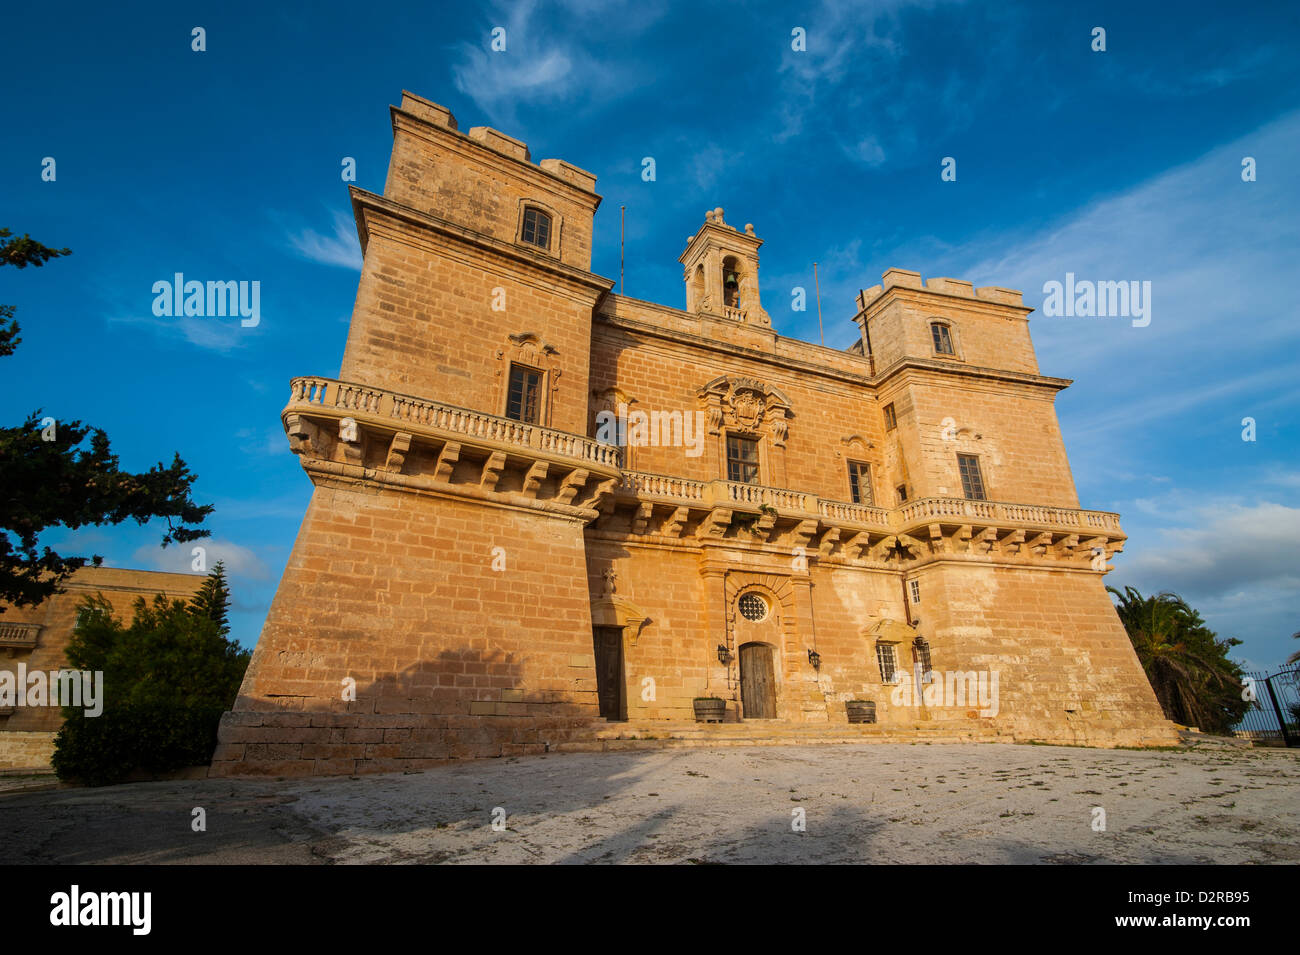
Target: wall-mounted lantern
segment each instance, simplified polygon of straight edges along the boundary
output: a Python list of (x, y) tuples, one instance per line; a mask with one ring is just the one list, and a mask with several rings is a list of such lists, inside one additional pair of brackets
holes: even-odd
[(727, 646), (723, 644), (719, 644), (717, 648), (717, 656), (720, 663), (725, 666), (730, 664), (734, 658)]
[(821, 665), (821, 655), (814, 649), (810, 649), (808, 652), (808, 658), (810, 663), (814, 669), (819, 669)]

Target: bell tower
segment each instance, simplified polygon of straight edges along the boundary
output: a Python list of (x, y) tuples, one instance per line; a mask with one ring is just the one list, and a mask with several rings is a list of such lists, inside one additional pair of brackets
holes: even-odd
[(722, 207), (706, 211), (704, 224), (688, 241), (687, 248), (679, 258), (684, 267), (684, 279), (686, 286), (686, 311), (693, 314), (704, 314), (742, 324), (771, 329), (771, 318), (761, 306), (758, 279), (758, 249), (763, 242), (755, 235), (753, 224), (746, 224), (742, 233), (724, 222)]

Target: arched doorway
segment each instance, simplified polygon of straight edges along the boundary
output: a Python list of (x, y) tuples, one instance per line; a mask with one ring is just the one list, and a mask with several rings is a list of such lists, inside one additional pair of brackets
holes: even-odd
[(765, 643), (748, 643), (742, 645), (739, 650), (742, 714), (745, 719), (776, 719), (776, 684), (773, 646)]

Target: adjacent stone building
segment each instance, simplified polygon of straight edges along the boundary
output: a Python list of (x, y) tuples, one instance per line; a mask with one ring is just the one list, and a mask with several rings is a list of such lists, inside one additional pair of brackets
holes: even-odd
[[(65, 652), (77, 621), (79, 606), (85, 597), (101, 595), (112, 605), (114, 615), (129, 623), (133, 616), (133, 605), (138, 597), (150, 603), (157, 594), (189, 601), (205, 581), (204, 575), (187, 574), (104, 567), (84, 567), (73, 574), (63, 585), (63, 591), (32, 607), (6, 606), (0, 617), (0, 669), (14, 675), (5, 679), (17, 686), (18, 673), (53, 672), (68, 667)], [(51, 705), (34, 706), (0, 706), (0, 769), (30, 768), (48, 771), (54, 748), (54, 737), (63, 722), (61, 707)]]
[[(423, 767), (445, 759), (612, 745), (646, 735), (703, 741), (740, 738), (1007, 739), (1139, 745), (1173, 738), (1102, 584), (1124, 537), (1116, 514), (1080, 509), (1052, 402), (1069, 381), (1039, 373), (1020, 292), (893, 269), (855, 302), (859, 340), (845, 352), (779, 336), (762, 304), (758, 277), (760, 237), (710, 209), (682, 252), (685, 309), (616, 296), (611, 281), (590, 272), (596, 177), (559, 159), (532, 162), (526, 145), (489, 127), (461, 133), (449, 110), (408, 93), (392, 111), (394, 146), (384, 195), (351, 190), (365, 261), (339, 375), (293, 379), (283, 418), (290, 444), (316, 488), (234, 710), (225, 717), (213, 773), (346, 773)], [(723, 698), (727, 723), (695, 728), (693, 700)], [(876, 724), (848, 724), (848, 700), (873, 701)]]

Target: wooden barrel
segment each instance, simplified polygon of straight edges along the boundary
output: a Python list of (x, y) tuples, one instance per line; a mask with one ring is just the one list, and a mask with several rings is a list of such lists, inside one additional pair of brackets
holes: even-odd
[(875, 702), (863, 700), (850, 700), (845, 703), (849, 723), (867, 723), (874, 724), (876, 720)]
[(725, 700), (713, 698), (701, 698), (693, 701), (696, 722), (723, 722), (726, 711), (726, 704)]

